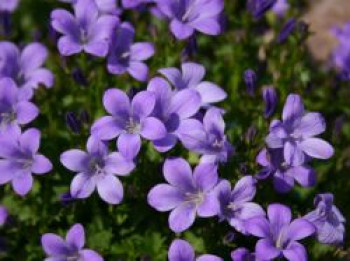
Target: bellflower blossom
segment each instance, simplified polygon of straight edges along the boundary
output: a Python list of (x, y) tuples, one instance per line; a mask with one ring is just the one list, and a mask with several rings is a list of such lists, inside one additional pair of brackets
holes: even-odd
[(0, 42), (0, 78), (12, 78), (20, 88), (23, 96), (27, 99), (31, 98), (33, 94), (33, 90), (39, 87), (41, 84), (48, 88), (52, 87), (54, 81), (54, 77), (51, 71), (42, 67), (46, 60), (48, 55), (48, 52), (45, 46), (39, 43), (34, 43), (28, 44), (21, 52), (17, 46), (10, 42), (2, 41), (4, 42)]
[(323, 117), (320, 113), (310, 112), (305, 112), (304, 105), (300, 96), (296, 94), (290, 94), (288, 97), (283, 109), (282, 121), (273, 121), (270, 128), (270, 132), (266, 139), (267, 146), (272, 149), (283, 148), (284, 159), (287, 164), (294, 166), (302, 165), (306, 160), (307, 157), (322, 159), (328, 159), (333, 155), (334, 151), (333, 147), (327, 142), (319, 138), (313, 137), (324, 132), (326, 127), (325, 121)]
[(271, 10), (279, 17), (281, 17), (285, 16), (286, 13), (290, 7), (288, 0), (277, 0), (275, 4), (273, 6)]
[(286, 206), (277, 203), (268, 205), (267, 214), (268, 218), (261, 216), (252, 218), (247, 221), (246, 226), (247, 231), (252, 235), (261, 238), (257, 243), (255, 249), (256, 258), (263, 260), (272, 260), (272, 259), (284, 257), (289, 260), (307, 261), (307, 253), (303, 245), (298, 242), (300, 240), (314, 234), (315, 228), (313, 224), (305, 219), (299, 218), (292, 221), (291, 210)]
[(182, 0), (157, 0), (158, 7), (163, 14), (170, 20), (170, 29), (172, 33), (177, 39), (182, 40), (186, 39), (193, 35), (197, 31), (210, 35), (217, 35), (221, 33), (220, 16), (224, 8), (224, 0), (190, 0), (186, 1)]
[(219, 108), (212, 107), (205, 113), (203, 120), (203, 124), (199, 121), (195, 119), (184, 120), (179, 127), (179, 137), (184, 146), (191, 151), (195, 152), (202, 155), (201, 162), (214, 163), (227, 162), (228, 158), (233, 154), (234, 150), (233, 146), (229, 142), (225, 134), (225, 123), (222, 116), (222, 112)]
[(135, 34), (135, 30), (131, 24), (127, 22), (123, 22), (119, 27), (112, 37), (112, 42), (111, 47), (108, 58), (108, 62), (107, 67), (109, 72), (113, 74), (120, 75), (125, 73), (129, 73), (132, 77), (139, 81), (146, 81), (148, 77), (148, 66), (143, 62), (153, 56), (155, 51), (152, 43), (147, 42), (143, 42), (133, 43)]
[(278, 101), (278, 99), (277, 94), (275, 88), (271, 86), (266, 86), (268, 87), (263, 88), (263, 98), (265, 105), (264, 117), (267, 118), (271, 117), (275, 111)]
[(214, 255), (206, 254), (202, 255), (197, 258), (195, 256), (195, 252), (193, 248), (187, 241), (179, 239), (175, 239), (170, 246), (168, 253), (168, 260), (171, 261), (223, 261), (223, 259)]
[(250, 253), (248, 249), (241, 247), (231, 252), (231, 255), (232, 261), (259, 261), (259, 259), (256, 259), (255, 255), (254, 253)]
[(177, 233), (187, 230), (194, 222), (197, 215), (200, 217), (211, 217), (216, 215), (218, 210), (218, 203), (215, 188), (218, 182), (217, 166), (210, 164), (199, 164), (194, 170), (193, 175), (190, 165), (182, 158), (166, 159), (163, 168), (163, 173), (165, 178), (170, 184), (159, 184), (152, 188), (148, 195), (148, 204), (160, 212), (170, 211), (169, 220), (169, 225), (170, 229)]
[(92, 55), (100, 57), (105, 57), (108, 53), (111, 35), (113, 31), (119, 23), (119, 19), (115, 16), (111, 15), (101, 15), (94, 0), (79, 0), (73, 5), (74, 11), (74, 15), (63, 9), (56, 9), (51, 14), (51, 24), (54, 29), (63, 35), (58, 42), (58, 48), (62, 56), (68, 56), (79, 53), (83, 51)]
[(160, 69), (159, 72), (168, 79), (171, 84), (178, 90), (189, 88), (195, 89), (201, 96), (203, 106), (222, 101), (228, 96), (225, 91), (214, 83), (206, 81), (202, 81), (204, 77), (206, 72), (204, 66), (194, 63), (188, 62), (190, 63), (183, 63), (181, 66), (181, 71), (176, 68), (168, 68)]
[(337, 207), (333, 204), (333, 195), (330, 193), (326, 193), (324, 194), (320, 194), (315, 197), (314, 204), (317, 208), (303, 217), (308, 220), (315, 225), (316, 229), (316, 234), (318, 241), (324, 244), (328, 244), (339, 245), (343, 244), (344, 240), (345, 228), (345, 224), (346, 220)]
[(164, 138), (167, 134), (166, 128), (160, 120), (151, 116), (156, 103), (155, 95), (151, 92), (147, 91), (142, 91), (136, 94), (131, 101), (125, 93), (118, 89), (110, 89), (105, 92), (103, 100), (104, 108), (112, 115), (103, 117), (93, 124), (91, 132), (95, 136), (103, 140), (111, 140), (118, 137), (117, 145), (120, 150), (124, 147), (130, 149), (135, 157), (138, 153), (141, 146), (141, 137), (152, 141)]
[(88, 249), (83, 249), (85, 242), (85, 234), (84, 227), (80, 224), (75, 224), (68, 231), (65, 239), (55, 234), (51, 233), (44, 234), (41, 239), (42, 246), (48, 257), (44, 261), (51, 261), (55, 260), (66, 261), (74, 260), (85, 261), (103, 261), (104, 259), (96, 252), (92, 250)]
[(350, 38), (350, 22), (349, 22), (345, 24), (343, 28), (334, 28), (332, 31), (339, 43), (334, 49), (332, 55), (332, 59), (334, 64), (340, 71), (343, 75), (343, 79), (346, 80), (350, 79), (350, 46), (349, 42)]
[(247, 88), (247, 91), (250, 96), (254, 96), (257, 86), (257, 75), (255, 71), (251, 69), (246, 69), (244, 73), (243, 78)]
[(260, 216), (265, 216), (265, 212), (262, 207), (252, 201), (256, 193), (256, 180), (251, 176), (245, 176), (238, 181), (232, 191), (229, 181), (225, 180), (221, 181), (217, 187), (218, 198), (220, 205), (218, 215), (221, 220), (226, 220), (238, 231), (246, 235), (245, 226), (245, 221), (253, 217)]
[(158, 140), (154, 140), (153, 143), (156, 149), (161, 152), (168, 151), (176, 145), (178, 138), (178, 131), (179, 127), (183, 121), (195, 115), (199, 111), (201, 104), (201, 98), (198, 92), (192, 89), (185, 89), (178, 91), (173, 91), (167, 81), (162, 78), (156, 77), (151, 80), (148, 85), (147, 90), (155, 94), (156, 100), (155, 106), (152, 115), (163, 122), (167, 131), (167, 135), (163, 138)]
[(260, 165), (264, 167), (257, 175), (257, 179), (265, 179), (272, 176), (273, 180), (273, 184), (276, 191), (280, 193), (286, 193), (290, 191), (294, 186), (295, 180), (303, 187), (313, 187), (316, 183), (316, 174), (314, 170), (309, 166), (305, 163), (302, 165), (296, 166), (292, 166), (288, 164), (284, 161), (282, 149), (269, 149), (263, 148), (259, 153), (257, 157), (257, 161)]
[(24, 125), (29, 123), (37, 117), (39, 113), (39, 109), (32, 103), (26, 100), (21, 97), (21, 93), (11, 78), (4, 78), (0, 80), (0, 133), (6, 131), (14, 126), (19, 125)]
[(52, 168), (52, 163), (44, 156), (37, 153), (40, 145), (40, 139), (41, 135), (39, 130), (32, 128), (27, 130), (22, 133), (19, 127), (11, 128), (11, 131), (5, 134), (0, 136), (0, 184), (11, 182), (13, 189), (18, 195), (23, 196), (27, 194), (31, 190), (33, 183), (32, 173), (36, 175), (42, 175), (48, 173)]
[(87, 143), (87, 152), (75, 149), (64, 152), (60, 158), (62, 164), (68, 169), (78, 173), (71, 182), (70, 193), (73, 198), (87, 198), (93, 193), (96, 187), (100, 197), (106, 202), (112, 204), (117, 204), (121, 202), (123, 198), (123, 187), (119, 179), (114, 175), (127, 176), (134, 169), (135, 165), (133, 161), (133, 157), (127, 147), (125, 151), (109, 153), (107, 143), (101, 141), (92, 136), (89, 139)]
[(15, 11), (17, 8), (20, 1), (21, 0), (3, 0), (1, 1), (0, 2), (0, 12), (7, 12), (11, 13)]

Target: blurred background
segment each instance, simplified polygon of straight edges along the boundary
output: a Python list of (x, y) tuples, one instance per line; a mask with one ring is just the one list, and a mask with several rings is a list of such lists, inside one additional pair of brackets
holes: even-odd
[[(331, 57), (338, 42), (331, 32), (332, 28), (350, 22), (350, 0), (289, 0), (290, 7), (285, 16), (279, 17), (270, 11), (261, 19), (255, 20), (247, 10), (245, 0), (226, 0), (223, 20), (225, 32), (218, 37), (198, 36), (196, 48), (185, 51), (187, 43), (175, 41), (170, 34), (166, 22), (156, 18), (146, 10), (126, 10), (121, 19), (131, 21), (136, 29), (136, 41), (152, 41), (156, 47), (156, 55), (147, 62), (153, 77), (161, 67), (180, 66), (181, 62), (190, 60), (203, 64), (207, 70), (206, 80), (215, 82), (226, 90), (229, 96), (221, 105), (226, 111), (227, 136), (236, 148), (236, 153), (226, 165), (220, 166), (219, 174), (233, 183), (246, 174), (255, 175), (260, 169), (255, 160), (258, 151), (263, 148), (270, 121), (274, 118), (280, 118), (283, 105), (288, 94), (297, 93), (303, 97), (307, 110), (321, 112), (327, 120), (327, 131), (322, 137), (332, 143), (336, 152), (331, 160), (313, 162), (312, 166), (317, 170), (318, 183), (314, 188), (308, 189), (296, 186), (289, 194), (281, 195), (275, 192), (270, 181), (264, 181), (259, 184), (255, 200), (265, 207), (272, 202), (279, 202), (290, 206), (296, 218), (313, 209), (313, 199), (317, 193), (334, 192), (335, 202), (346, 218), (350, 218), (350, 83), (339, 78), (339, 70), (334, 67)], [(105, 114), (101, 101), (104, 90), (113, 86), (131, 92), (146, 89), (146, 84), (137, 82), (128, 76), (114, 76), (107, 73), (105, 60), (93, 58), (83, 54), (67, 58), (60, 57), (56, 47), (57, 36), (49, 27), (50, 11), (59, 7), (70, 9), (69, 5), (53, 0), (21, 0), (19, 7), (11, 17), (11, 33), (0, 39), (13, 42), (21, 46), (36, 41), (43, 43), (51, 50), (47, 66), (55, 73), (56, 81), (52, 89), (40, 88), (33, 101), (39, 106), (41, 115), (31, 124), (42, 131), (41, 152), (52, 160), (55, 168), (50, 174), (36, 178), (33, 190), (24, 198), (15, 195), (9, 185), (0, 187), (0, 202), (8, 208), (11, 215), (6, 225), (0, 228), (1, 245), (0, 260), (35, 261), (45, 259), (39, 239), (43, 233), (51, 232), (64, 235), (72, 224), (79, 222), (85, 226), (88, 246), (102, 254), (107, 261), (128, 260), (166, 260), (168, 247), (173, 239), (181, 237), (192, 243), (198, 253), (213, 253), (230, 260), (230, 251), (243, 245), (252, 249), (257, 239), (238, 235), (227, 223), (219, 223), (216, 218), (198, 219), (190, 230), (178, 236), (169, 230), (167, 223), (168, 213), (158, 213), (146, 203), (146, 195), (153, 186), (163, 181), (161, 167), (166, 156), (182, 156), (195, 165), (199, 159), (197, 155), (189, 153), (179, 145), (170, 152), (160, 156), (149, 143), (143, 147), (136, 170), (128, 177), (122, 179), (125, 190), (125, 198), (121, 205), (110, 206), (100, 200), (96, 194), (85, 200), (67, 202), (61, 198), (68, 191), (73, 174), (60, 165), (59, 156), (63, 151), (73, 148), (84, 148), (92, 121)], [(321, 245), (313, 239), (306, 239), (310, 260), (350, 260), (350, 240), (346, 239), (344, 246), (337, 247)], [(279, 100), (275, 114), (267, 120), (264, 116), (264, 105), (261, 88), (270, 84), (276, 88)], [(250, 96), (242, 78), (246, 69), (254, 69), (258, 75), (257, 87)], [(303, 23), (290, 33), (284, 41), (278, 41), (283, 25), (292, 17)], [(79, 119), (78, 131), (67, 127), (66, 113), (74, 113)]]

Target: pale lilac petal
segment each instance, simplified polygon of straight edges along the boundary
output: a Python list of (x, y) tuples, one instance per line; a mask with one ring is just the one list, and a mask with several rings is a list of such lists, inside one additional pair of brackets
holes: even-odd
[(51, 24), (54, 29), (59, 32), (66, 35), (70, 35), (72, 37), (76, 39), (78, 39), (79, 35), (79, 30), (78, 25), (73, 15), (67, 11), (62, 9), (56, 9), (58, 10), (54, 10), (51, 14)]
[(186, 84), (188, 88), (195, 88), (201, 81), (204, 77), (205, 74), (205, 70), (204, 66), (201, 65), (196, 63), (189, 62), (187, 63), (182, 64), (181, 69), (182, 67), (183, 80)]
[(154, 47), (152, 43), (144, 42), (139, 42), (141, 43), (136, 43), (131, 46), (131, 51), (130, 49), (131, 55), (131, 59), (134, 60), (141, 61), (146, 60), (153, 56), (155, 52)]
[(265, 216), (265, 212), (261, 206), (256, 203), (252, 202), (246, 202), (248, 203), (243, 203), (240, 210), (239, 217), (240, 218), (244, 220), (248, 220), (247, 219), (259, 216)]
[(217, 215), (220, 205), (216, 194), (215, 191), (210, 192), (212, 193), (207, 193), (204, 197), (202, 203), (197, 206), (197, 213), (199, 217), (211, 217)]
[(49, 159), (42, 155), (36, 155), (34, 158), (33, 164), (31, 169), (33, 173), (38, 174), (43, 174), (47, 173), (52, 170), (52, 164)]
[(119, 152), (126, 158), (130, 160), (133, 160), (138, 154), (140, 150), (141, 146), (141, 140), (139, 135), (137, 134), (133, 134), (123, 133), (123, 135), (122, 133), (118, 139), (117, 144), (117, 145)]
[[(53, 86), (54, 82), (54, 76), (50, 70), (43, 68), (39, 68), (27, 75), (26, 82), (22, 87), (21, 85), (20, 94), (21, 96), (25, 98), (25, 97), (29, 97), (33, 96), (28, 92), (32, 91), (30, 89), (32, 88), (36, 89), (37, 88), (42, 84), (43, 85), (47, 88), (51, 88)], [(29, 90), (25, 90), (25, 89), (29, 89)]]
[(37, 43), (34, 43), (30, 44), (24, 48), (21, 54), (20, 60), (21, 68), (24, 74), (25, 74), (34, 70), (42, 66), (47, 58), (48, 54), (48, 52), (45, 46), (41, 44)]
[(88, 167), (89, 162), (89, 158), (87, 153), (83, 151), (75, 149), (64, 152), (64, 153), (61, 154), (60, 160), (63, 165), (68, 169), (75, 172), (80, 172), (86, 170)]
[(334, 152), (334, 150), (332, 146), (327, 142), (321, 139), (317, 138), (309, 138), (303, 141), (302, 141), (300, 145), (302, 150), (308, 155), (314, 158), (323, 159), (328, 159), (333, 156)]
[(217, 35), (221, 33), (221, 27), (219, 23), (217, 18), (208, 18), (200, 19), (200, 18), (193, 21), (189, 24), (194, 27), (197, 30), (205, 34), (212, 35)]
[(95, 136), (102, 140), (110, 140), (116, 138), (119, 134), (123, 132), (123, 130), (124, 126), (123, 126), (121, 121), (111, 116), (104, 116), (95, 122), (92, 127), (91, 133)]
[(184, 159), (180, 158), (174, 158), (170, 159), (166, 159), (166, 160), (163, 166), (163, 173), (166, 180), (172, 185), (185, 191), (190, 191), (194, 189), (194, 186), (192, 176), (192, 171), (190, 165)]
[(325, 120), (321, 114), (319, 113), (307, 113), (302, 117), (300, 122), (296, 128), (295, 133), (298, 134), (302, 135), (304, 137), (310, 137), (315, 136), (324, 132), (326, 128), (326, 125)]
[(14, 170), (12, 162), (8, 160), (0, 159), (0, 185), (5, 184), (12, 180), (12, 179), (14, 176)]
[(156, 150), (163, 153), (168, 151), (172, 149), (176, 144), (177, 143), (177, 139), (175, 135), (169, 134), (164, 138), (159, 140), (154, 140), (153, 143)]
[(138, 117), (139, 119), (143, 119), (151, 114), (154, 108), (156, 102), (154, 93), (147, 91), (140, 91), (142, 92), (137, 93), (133, 99), (132, 102), (131, 106), (133, 114), (134, 115)]
[(61, 55), (66, 56), (70, 56), (74, 54), (80, 53), (83, 49), (83, 46), (77, 41), (69, 36), (63, 36), (59, 39), (58, 44), (58, 48)]
[(254, 198), (256, 191), (256, 180), (251, 176), (246, 176), (240, 179), (239, 179), (234, 188), (232, 192), (232, 199), (236, 202), (246, 202), (250, 201)]
[(281, 204), (276, 203), (274, 204), (270, 204), (268, 207), (267, 214), (271, 224), (276, 230), (277, 231), (279, 231), (283, 226), (288, 225), (291, 221), (292, 217), (290, 208)]
[(200, 108), (201, 104), (201, 98), (199, 94), (195, 91), (190, 89), (185, 89), (176, 93), (172, 98), (169, 106), (169, 110), (171, 113), (175, 113), (182, 119), (188, 118), (192, 116), (196, 113), (197, 113)]
[(163, 123), (159, 120), (153, 117), (149, 117), (142, 121), (141, 125), (141, 131), (140, 133), (143, 138), (150, 140), (157, 140), (161, 139), (167, 135), (167, 131)]
[(90, 136), (88, 139), (86, 146), (86, 147), (88, 154), (93, 155), (105, 156), (108, 155), (108, 143), (99, 139), (95, 136)]
[(75, 225), (71, 227), (67, 233), (66, 238), (67, 243), (75, 247), (76, 250), (78, 250), (82, 249), (85, 243), (85, 232), (83, 226), (80, 224), (75, 224)]
[(107, 175), (103, 177), (98, 179), (97, 185), (97, 189), (100, 196), (104, 201), (110, 204), (118, 204), (122, 201), (123, 197), (124, 191), (123, 187), (120, 181), (117, 177), (111, 175)]
[(276, 172), (273, 177), (273, 181), (274, 187), (279, 193), (286, 193), (290, 191), (293, 187), (294, 185), (294, 177), (288, 174), (292, 174), (289, 172), (291, 171), (285, 172), (276, 171)]
[(96, 182), (94, 178), (90, 175), (85, 173), (78, 173), (73, 179), (70, 188), (70, 192), (73, 198), (86, 198), (90, 196), (93, 192), (94, 191), (96, 186)]
[(225, 123), (223, 119), (221, 110), (216, 108), (212, 108), (208, 109), (203, 119), (203, 124), (205, 128), (208, 133), (214, 133), (220, 135), (224, 135), (225, 127)]
[(93, 40), (95, 41), (91, 41), (84, 45), (84, 51), (89, 54), (99, 57), (104, 57), (108, 54), (109, 48), (109, 42), (106, 40)]
[(195, 253), (193, 248), (187, 241), (179, 239), (177, 239), (173, 241), (169, 249), (168, 253), (168, 257), (169, 261), (179, 261), (183, 260), (190, 261), (194, 261), (195, 257)]
[(14, 178), (12, 180), (12, 186), (15, 192), (19, 195), (23, 196), (27, 194), (31, 189), (33, 185), (33, 178), (30, 172), (26, 172), (24, 171), (21, 173), (16, 173)]
[(126, 93), (118, 89), (113, 88), (115, 89), (109, 89), (104, 93), (103, 102), (106, 111), (112, 115), (120, 116), (124, 116), (129, 115), (131, 107), (129, 98), (126, 94)]
[(102, 261), (104, 260), (98, 253), (94, 251), (89, 249), (86, 249), (79, 252), (79, 253), (83, 260), (90, 261)]
[(145, 63), (136, 61), (131, 61), (133, 62), (130, 62), (129, 66), (127, 69), (128, 73), (134, 78), (139, 81), (143, 82), (147, 80), (148, 76), (149, 69)]
[(260, 217), (255, 217), (248, 220), (247, 219), (246, 228), (247, 232), (248, 232), (253, 235), (262, 238), (266, 238), (270, 237), (270, 225), (266, 218), (259, 216)]
[(288, 237), (291, 241), (295, 241), (300, 240), (309, 236), (310, 236), (315, 233), (315, 229), (316, 230), (313, 224), (305, 219), (301, 218), (293, 220), (289, 226), (289, 230)]
[(16, 114), (18, 123), (21, 124), (27, 124), (31, 122), (37, 117), (39, 113), (39, 109), (32, 103), (30, 102), (25, 101), (18, 103), (15, 110), (16, 110)]
[(200, 256), (195, 260), (198, 261), (223, 261), (223, 259), (217, 256), (208, 254), (205, 254)]
[(292, 261), (307, 261), (307, 253), (304, 247), (304, 246), (297, 242), (294, 242), (290, 244), (287, 249), (283, 250), (283, 254), (287, 260)]
[(73, 5), (74, 9), (75, 15), (80, 26), (82, 26), (85, 30), (89, 30), (92, 25), (97, 21), (99, 13), (98, 10), (97, 6), (94, 0), (77, 0), (77, 2)]
[(302, 148), (301, 144), (294, 143), (287, 141), (284, 146), (284, 158), (286, 162), (290, 165), (294, 166), (298, 166), (303, 164), (305, 160), (305, 156), (303, 151)]
[(171, 21), (170, 25), (170, 29), (171, 31), (177, 39), (182, 40), (189, 38), (194, 32), (194, 29), (190, 26), (183, 23), (176, 19), (175, 19)]
[(159, 211), (168, 211), (172, 209), (173, 209), (179, 205), (184, 201), (184, 197), (183, 193), (180, 192), (180, 190), (170, 185), (166, 184), (160, 184), (152, 188), (147, 197), (148, 204), (150, 205), (154, 208)]
[(304, 187), (311, 187), (315, 185), (316, 183), (316, 174), (314, 170), (312, 168), (304, 166), (297, 166), (299, 167), (294, 167), (288, 170), (287, 172), (288, 174), (287, 175), (294, 177), (297, 182)]
[(34, 128), (33, 128), (26, 130), (20, 137), (20, 143), (21, 147), (32, 154), (34, 154), (38, 151), (40, 144), (40, 142), (41, 134), (39, 130)]
[(200, 190), (205, 192), (210, 190), (218, 183), (218, 179), (217, 166), (214, 164), (200, 164), (194, 169), (193, 178), (195, 186), (200, 189)]
[(160, 69), (159, 72), (160, 73), (167, 78), (170, 83), (174, 85), (176, 88), (180, 89), (184, 88), (184, 84), (182, 80), (182, 75), (180, 71), (176, 68), (163, 68), (165, 69)]
[(105, 163), (105, 170), (112, 174), (116, 174), (120, 176), (126, 176), (130, 174), (135, 168), (135, 164), (131, 159), (124, 157), (121, 153), (115, 152), (113, 153), (112, 153), (106, 158)]
[(272, 241), (269, 239), (260, 239), (257, 243), (255, 249), (256, 256), (258, 259), (265, 260), (271, 260), (278, 257), (281, 253), (281, 251), (275, 247), (273, 241)]
[(41, 242), (44, 250), (47, 255), (66, 255), (70, 252), (69, 251), (68, 247), (65, 241), (60, 237), (54, 234), (48, 233), (49, 234), (44, 234), (41, 238)]
[[(90, 36), (90, 42), (95, 43), (106, 43), (108, 44), (112, 35), (112, 33), (115, 29), (117, 26), (119, 22), (119, 18), (115, 16), (111, 15), (103, 15), (98, 18), (98, 20), (93, 24), (93, 28), (91, 29)], [(107, 44), (107, 48), (104, 53), (107, 54), (108, 50), (108, 46)]]
[(283, 121), (293, 121), (302, 117), (304, 113), (304, 105), (302, 100), (300, 96), (296, 94), (292, 94), (288, 95), (286, 102), (283, 109), (283, 113), (282, 117)]
[(196, 214), (196, 206), (192, 203), (184, 203), (172, 210), (172, 211), (169, 216), (169, 226), (171, 230), (177, 233), (178, 233), (182, 232), (186, 230), (194, 223)]

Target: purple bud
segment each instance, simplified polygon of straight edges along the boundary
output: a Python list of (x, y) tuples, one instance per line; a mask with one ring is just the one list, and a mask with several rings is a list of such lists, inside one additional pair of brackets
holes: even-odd
[(66, 123), (69, 128), (74, 132), (72, 133), (79, 134), (81, 130), (81, 123), (74, 112), (68, 112), (66, 115)]
[(244, 73), (244, 81), (246, 85), (248, 94), (253, 97), (257, 86), (257, 76), (255, 72), (256, 71), (250, 70), (252, 69), (247, 69)]
[(253, 125), (251, 125), (248, 129), (245, 135), (245, 139), (247, 143), (252, 143), (252, 142), (256, 136), (257, 132), (257, 130), (255, 126)]
[(340, 115), (342, 116), (338, 116), (335, 121), (334, 124), (333, 132), (333, 136), (338, 140), (344, 125), (346, 121), (346, 119), (345, 115)]
[(275, 111), (278, 100), (277, 94), (275, 88), (271, 86), (266, 86), (268, 87), (263, 88), (263, 98), (265, 105), (264, 117), (267, 118), (271, 117)]
[(194, 36), (190, 37), (186, 44), (185, 48), (182, 51), (181, 56), (181, 60), (183, 63), (188, 61), (193, 57), (195, 56), (198, 51), (198, 48), (196, 35), (192, 35)]
[(231, 242), (235, 240), (236, 236), (237, 235), (233, 232), (228, 232), (225, 236), (223, 240), (225, 245), (229, 245)]
[(285, 24), (282, 29), (277, 39), (277, 43), (281, 44), (285, 42), (289, 36), (295, 29), (297, 24), (297, 20), (294, 18), (290, 18)]
[(76, 200), (76, 199), (71, 196), (70, 192), (65, 192), (67, 193), (63, 193), (60, 197), (60, 200), (63, 205), (67, 205), (72, 202)]
[(254, 16), (254, 18), (258, 19), (262, 18), (263, 15), (273, 7), (277, 0), (248, 0), (247, 3), (247, 8), (250, 13)]
[(76, 83), (81, 85), (85, 87), (88, 86), (88, 83), (86, 78), (83, 73), (81, 69), (77, 67), (75, 67), (72, 71), (72, 76), (74, 80)]
[(80, 121), (84, 124), (90, 124), (91, 118), (89, 113), (87, 112), (89, 111), (83, 110), (80, 114)]
[(7, 222), (9, 215), (7, 208), (3, 206), (0, 206), (0, 226), (2, 226)]

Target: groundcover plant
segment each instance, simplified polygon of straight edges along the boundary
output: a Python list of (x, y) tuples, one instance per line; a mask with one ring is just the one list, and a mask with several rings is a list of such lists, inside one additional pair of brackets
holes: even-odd
[(347, 23), (330, 24), (327, 30), (335, 43), (327, 61), (315, 61), (306, 42), (313, 36), (312, 20), (307, 24), (303, 16), (316, 5), (304, 0), (0, 0), (0, 260), (19, 261), (113, 261), (154, 260), (187, 261), (350, 260), (350, 242), (346, 236), (350, 211), (350, 109), (350, 15)]

